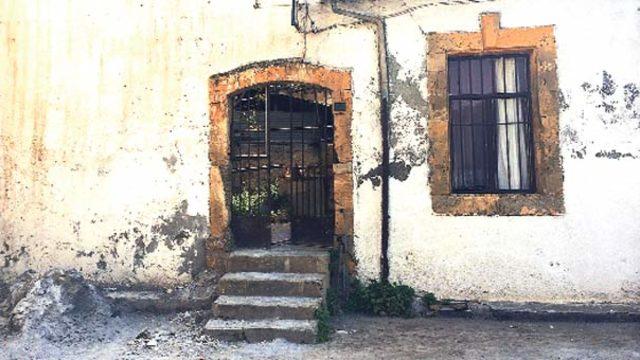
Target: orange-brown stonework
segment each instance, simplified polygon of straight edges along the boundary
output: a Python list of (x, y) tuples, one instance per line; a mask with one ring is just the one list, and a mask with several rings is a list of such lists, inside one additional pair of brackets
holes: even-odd
[[(429, 179), (434, 213), (450, 215), (558, 215), (564, 213), (563, 186), (563, 174), (559, 142), (559, 126), (558, 85), (556, 69), (556, 45), (553, 26), (500, 29), (500, 15), (495, 13), (484, 13), (480, 17), (481, 32), (431, 33), (427, 36), (428, 130), (430, 145), (428, 160), (430, 171)], [(447, 57), (453, 55), (471, 55), (510, 52), (527, 52), (531, 58), (532, 109), (532, 119), (534, 138), (535, 175), (537, 192), (533, 194), (493, 194), (463, 195), (453, 194), (451, 190), (447, 66)]]
[(211, 239), (207, 247), (208, 266), (224, 271), (226, 262), (226, 254), (232, 247), (232, 236), (229, 228), (230, 212), (230, 142), (229, 135), (230, 121), (229, 96), (242, 89), (262, 84), (277, 82), (291, 82), (311, 84), (321, 86), (329, 90), (334, 103), (341, 102), (346, 104), (346, 111), (334, 111), (334, 144), (337, 160), (334, 168), (335, 236), (353, 236), (353, 199), (351, 127), (352, 109), (351, 76), (349, 72), (305, 63), (298, 60), (282, 60), (249, 65), (227, 73), (212, 76), (209, 83), (211, 127), (210, 144), (210, 199)]

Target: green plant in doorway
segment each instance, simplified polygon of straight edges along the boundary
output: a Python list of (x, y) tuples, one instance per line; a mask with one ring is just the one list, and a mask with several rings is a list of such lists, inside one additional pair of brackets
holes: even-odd
[(257, 188), (252, 188), (245, 185), (242, 190), (233, 194), (232, 197), (231, 207), (233, 215), (246, 216), (269, 216), (274, 220), (287, 217), (287, 199), (279, 193), (279, 181), (275, 181), (270, 184), (261, 186)]
[(268, 196), (266, 191), (250, 189), (244, 189), (239, 192), (233, 194), (231, 204), (232, 214), (239, 216), (266, 216), (268, 213), (268, 203), (267, 205)]

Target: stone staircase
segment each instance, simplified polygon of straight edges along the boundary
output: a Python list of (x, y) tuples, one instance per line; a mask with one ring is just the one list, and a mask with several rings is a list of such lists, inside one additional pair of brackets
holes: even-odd
[(280, 338), (297, 343), (312, 343), (316, 341), (317, 322), (314, 318), (315, 310), (320, 307), (325, 298), (329, 282), (329, 251), (317, 249), (300, 249), (283, 247), (269, 250), (237, 250), (230, 254), (228, 268), (229, 272), (220, 279), (218, 286), (220, 295), (213, 305), (214, 318), (208, 321), (204, 328), (205, 333), (217, 338), (230, 341), (245, 340), (249, 342), (260, 342)]

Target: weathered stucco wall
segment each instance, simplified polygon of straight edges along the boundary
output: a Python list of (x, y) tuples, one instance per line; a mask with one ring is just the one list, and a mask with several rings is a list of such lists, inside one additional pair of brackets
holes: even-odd
[[(447, 298), (559, 302), (580, 301), (640, 301), (640, 102), (637, 98), (640, 78), (640, 3), (636, 1), (543, 1), (505, 0), (472, 5), (429, 8), (388, 20), (389, 42), (394, 76), (395, 101), (393, 105), (393, 161), (411, 165), (411, 171), (404, 179), (396, 178), (391, 183), (391, 226), (390, 257), (392, 278)], [(479, 12), (501, 12), (502, 27), (519, 27), (555, 25), (558, 55), (557, 63), (561, 95), (560, 131), (563, 160), (566, 215), (554, 217), (454, 217), (433, 215), (427, 178), (428, 168), (424, 162), (426, 149), (426, 81), (425, 34), (430, 32), (479, 31)]]
[[(552, 1), (499, 0), (476, 4), (427, 7), (387, 20), (392, 86), (392, 156), (390, 254), (391, 278), (443, 297), (491, 300), (578, 301), (640, 301), (640, 68), (640, 14), (638, 1)], [(37, 1), (0, 0), (0, 190), (0, 267), (14, 274), (28, 268), (75, 267), (98, 281), (167, 285), (184, 282), (204, 266), (204, 243), (209, 235), (209, 110), (208, 77), (254, 62), (292, 58), (353, 72), (353, 120), (355, 249), (361, 278), (378, 277), (380, 250), (380, 146), (377, 56), (375, 26), (329, 15), (328, 8), (312, 3), (318, 33), (300, 34), (289, 23), (289, 1), (225, 1)], [(428, 187), (425, 42), (427, 32), (477, 31), (480, 12), (500, 11), (504, 28), (555, 24), (562, 109), (560, 120), (566, 214), (558, 217), (450, 217), (433, 214)]]
[[(370, 167), (379, 147), (375, 136), (368, 135), (376, 122), (376, 64), (374, 35), (368, 26), (337, 29), (307, 41), (289, 24), (289, 1), (272, 1), (256, 9), (253, 1), (47, 1), (29, 2), (0, 0), (0, 102), (1, 170), (0, 175), (0, 267), (15, 274), (29, 267), (40, 271), (51, 267), (78, 268), (94, 279), (108, 283), (125, 282), (164, 285), (185, 282), (205, 265), (204, 243), (209, 235), (209, 114), (208, 77), (252, 62), (286, 58), (301, 58), (314, 63), (354, 70), (354, 131), (360, 135), (354, 144), (358, 169)], [(375, 228), (380, 216), (365, 210), (356, 215), (356, 228)], [(373, 190), (364, 187), (357, 193), (356, 204), (379, 203)], [(362, 245), (374, 247), (379, 243), (375, 229)], [(342, 45), (358, 43), (357, 48)]]

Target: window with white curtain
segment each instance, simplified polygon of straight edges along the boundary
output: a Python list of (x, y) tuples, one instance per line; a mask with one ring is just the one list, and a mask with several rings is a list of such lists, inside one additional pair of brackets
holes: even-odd
[(533, 164), (533, 141), (530, 111), (529, 58), (527, 54), (464, 56), (448, 57), (448, 75), (450, 131), (451, 177), (452, 190), (456, 193), (534, 193)]

